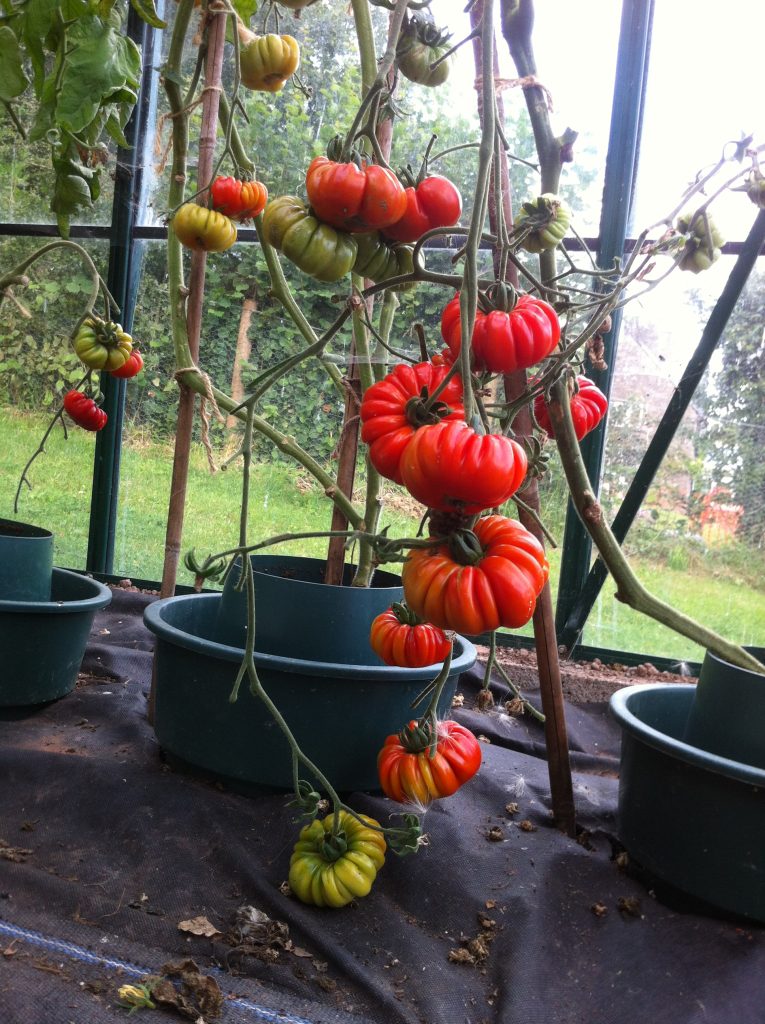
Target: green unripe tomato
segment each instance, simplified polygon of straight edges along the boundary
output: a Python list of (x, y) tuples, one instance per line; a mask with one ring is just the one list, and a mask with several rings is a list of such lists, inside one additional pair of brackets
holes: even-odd
[(538, 253), (556, 248), (564, 238), (570, 222), (571, 210), (562, 198), (554, 194), (546, 193), (523, 205), (515, 217), (515, 227), (522, 239), (520, 243), (525, 250), (532, 253)]
[(306, 273), (320, 281), (331, 282), (337, 281), (352, 270), (357, 256), (357, 243), (353, 236), (318, 220), (298, 197), (290, 196), (281, 196), (269, 202), (263, 215), (263, 229), (266, 240), (285, 255), (289, 260)]

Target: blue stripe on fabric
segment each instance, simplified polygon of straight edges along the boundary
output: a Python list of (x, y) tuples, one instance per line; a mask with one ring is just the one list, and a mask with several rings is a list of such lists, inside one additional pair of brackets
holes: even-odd
[[(152, 974), (152, 970), (115, 958), (102, 956), (74, 943), (50, 937), (36, 931), (11, 924), (0, 919), (0, 933), (27, 941), (36, 946), (60, 953), (76, 960), (120, 970), (135, 977), (140, 977)], [(261, 1020), (281, 1024), (313, 1024), (309, 1019), (271, 1010), (237, 996), (226, 998), (225, 1005), (238, 1007), (258, 1016)], [(223, 973), (213, 969), (210, 973)]]

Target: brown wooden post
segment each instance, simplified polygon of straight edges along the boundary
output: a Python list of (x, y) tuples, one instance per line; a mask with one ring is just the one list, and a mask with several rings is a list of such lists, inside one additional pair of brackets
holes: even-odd
[[(533, 618), (533, 624), (542, 709), (545, 715), (545, 734), (553, 816), (557, 826), (572, 837), (576, 831), (575, 810), (561, 679), (551, 592), (548, 582), (538, 598)], [(501, 199), (505, 222), (509, 227), (512, 223), (512, 206), (507, 159), (504, 149), (500, 148), (500, 163)], [(503, 380), (506, 399), (510, 402), (526, 389), (527, 376), (524, 370), (504, 376)], [(517, 436), (529, 436), (532, 432), (532, 420), (527, 406), (515, 418), (513, 426)], [(538, 514), (540, 509), (537, 481), (533, 479), (523, 491), (523, 501)], [(544, 546), (544, 537), (533, 517), (522, 509), (518, 511), (520, 521)], [(492, 175), (488, 205), (491, 231), (497, 233), (497, 198)], [(474, 61), (477, 75), (482, 73), (482, 45), (480, 35), (473, 38)], [(482, 0), (478, 0), (471, 10), (471, 26), (475, 29), (480, 24), (483, 6)], [(501, 93), (496, 93), (497, 119), (504, 127), (504, 108)], [(510, 264), (506, 277), (514, 286), (518, 285), (517, 270)], [(479, 117), (482, 117), (482, 89), (477, 89)], [(494, 52), (494, 71), (498, 78), (498, 62), (496, 46)], [(498, 252), (494, 253), (495, 273), (499, 273)]]

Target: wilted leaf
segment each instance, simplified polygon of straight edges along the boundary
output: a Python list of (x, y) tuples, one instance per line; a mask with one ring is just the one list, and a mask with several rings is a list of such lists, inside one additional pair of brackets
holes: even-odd
[(209, 937), (213, 937), (221, 934), (220, 930), (215, 927), (205, 916), (198, 916), (191, 919), (179, 922), (178, 926), (178, 930), (200, 936)]

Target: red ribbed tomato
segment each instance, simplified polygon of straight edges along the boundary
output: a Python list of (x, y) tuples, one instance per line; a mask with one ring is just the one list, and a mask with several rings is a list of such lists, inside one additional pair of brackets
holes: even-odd
[(398, 734), (388, 736), (378, 756), (378, 771), (381, 787), (388, 797), (401, 803), (412, 802), (425, 807), (434, 800), (452, 795), (479, 770), (482, 758), (480, 743), (472, 732), (454, 721), (446, 720), (437, 723), (435, 754), (431, 756), (430, 748), (433, 740), (433, 725), (426, 721), (412, 722)]
[(503, 435), (479, 434), (462, 421), (445, 421), (418, 429), (402, 453), (399, 466), (403, 484), (413, 497), (432, 509), (469, 515), (503, 504), (520, 486), (525, 476), (528, 464), (524, 449), (517, 442)]
[(457, 223), (462, 211), (462, 200), (459, 191), (451, 181), (441, 175), (432, 175), (425, 178), (415, 187), (405, 188), (406, 206), (404, 214), (398, 221), (384, 230), (385, 236), (400, 242), (413, 242), (421, 237), (425, 232), (435, 228), (451, 226)]
[(518, 522), (498, 514), (479, 519), (472, 531), (455, 537), (435, 548), (413, 549), (404, 565), (402, 576), (405, 599), (409, 608), (422, 618), (443, 628), (474, 636), (500, 627), (519, 628), (527, 623), (533, 614), (536, 601), (548, 578), (549, 566), (542, 547), (535, 537)]
[(115, 370), (110, 371), (112, 376), (123, 379), (129, 379), (135, 377), (143, 369), (144, 361), (139, 351), (134, 348), (127, 360), (123, 365)]
[(384, 228), (398, 221), (406, 210), (406, 196), (403, 187), (392, 171), (375, 164), (338, 163), (325, 157), (317, 157), (311, 163), (306, 174), (306, 188), (309, 201), (315, 215), (319, 220), (342, 230), (353, 232), (367, 232)]
[(400, 462), (401, 456), (418, 427), (444, 419), (461, 421), (464, 414), (462, 403), (462, 384), (459, 374), (452, 377), (434, 406), (429, 418), (423, 413), (423, 401), (443, 380), (450, 367), (427, 362), (415, 364), (399, 364), (382, 380), (369, 387), (363, 397), (360, 412), (362, 424), (361, 438), (369, 447), (369, 460), (381, 475), (401, 484)]
[(231, 177), (217, 177), (212, 184), (210, 189), (213, 209), (234, 220), (240, 221), (256, 217), (264, 210), (268, 197), (266, 186), (257, 181), (244, 181)]
[(71, 390), (64, 396), (63, 405), (64, 409), (73, 421), (84, 429), (95, 432), (100, 431), (106, 425), (108, 418), (106, 413), (96, 405), (95, 401), (80, 391)]
[[(576, 378), (577, 391), (571, 395), (570, 402), (571, 412), (577, 439), (580, 440), (600, 423), (608, 408), (608, 402), (605, 396), (588, 377), (581, 375)], [(538, 395), (534, 402), (534, 414), (540, 427), (551, 437), (555, 436), (547, 407), (543, 395)]]
[[(516, 304), (510, 312), (496, 310), (489, 313), (477, 312), (472, 341), (472, 361), (476, 370), (496, 373), (509, 373), (532, 366), (548, 356), (555, 349), (560, 337), (560, 324), (555, 310), (547, 302), (526, 293), (518, 297)], [(445, 306), (441, 320), (442, 335), (454, 358), (458, 357), (461, 344), (461, 331), (459, 294)]]
[(443, 630), (414, 616), (406, 606), (396, 603), (374, 619), (370, 628), (370, 643), (373, 649), (386, 664), (402, 667), (423, 667), (443, 662), (449, 653), (451, 645)]

